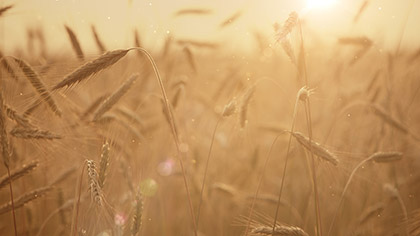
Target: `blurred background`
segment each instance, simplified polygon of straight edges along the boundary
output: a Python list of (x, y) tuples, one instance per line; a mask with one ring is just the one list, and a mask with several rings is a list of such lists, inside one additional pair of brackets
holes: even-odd
[[(258, 32), (274, 38), (273, 24), (277, 22), (282, 23), (291, 11), (299, 12), (305, 23), (305, 33), (311, 35), (313, 39), (321, 38), (324, 43), (334, 42), (340, 37), (351, 35), (367, 36), (374, 41), (376, 50), (395, 48), (405, 24), (405, 31), (401, 42), (401, 47), (420, 47), (420, 34), (417, 29), (417, 24), (420, 20), (420, 2), (409, 0), (398, 1), (392, 0), (329, 0), (319, 1), (298, 0), (294, 1), (280, 0), (234, 0), (230, 1), (220, 0), (179, 0), (175, 1), (161, 0), (16, 0), (1, 1), (0, 6), (15, 5), (0, 21), (0, 45), (2, 52), (11, 53), (19, 46), (26, 44), (28, 29), (41, 29), (45, 35), (49, 50), (71, 50), (63, 24), (70, 26), (78, 36), (84, 50), (88, 53), (96, 52), (95, 44), (92, 36), (91, 25), (95, 25), (96, 29), (109, 50), (133, 46), (133, 30), (138, 30), (143, 46), (151, 50), (160, 48), (168, 34), (175, 38), (216, 42), (235, 50), (239, 49), (252, 50), (251, 42), (255, 42), (254, 33)], [(197, 9), (206, 10), (201, 14), (191, 14), (175, 15), (181, 9)], [(307, 8), (312, 1), (317, 6), (321, 2), (333, 2), (324, 6)], [(355, 15), (364, 4), (363, 12), (353, 25)], [(220, 27), (222, 23), (231, 17), (233, 21), (225, 27)]]

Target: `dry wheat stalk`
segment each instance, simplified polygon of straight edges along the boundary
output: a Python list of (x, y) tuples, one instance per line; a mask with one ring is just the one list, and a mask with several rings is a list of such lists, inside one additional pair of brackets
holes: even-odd
[(215, 182), (217, 183), (212, 184), (212, 189), (214, 189), (228, 194), (232, 196), (236, 196), (238, 194), (238, 190), (236, 189), (232, 186), (224, 183), (219, 182)]
[(291, 38), (287, 36), (280, 40), (280, 44), (292, 63), (297, 66), (297, 63), (295, 55), (290, 39)]
[(177, 107), (182, 94), (184, 93), (185, 89), (185, 88), (184, 84), (179, 84), (179, 86), (177, 86), (175, 94), (173, 95), (172, 102), (172, 107), (176, 108)]
[(353, 20), (353, 23), (356, 23), (360, 17), (367, 7), (369, 2), (368, 0), (365, 0), (360, 7), (358, 11)]
[(63, 137), (62, 136), (51, 132), (46, 130), (42, 130), (35, 128), (23, 128), (17, 127), (13, 129), (10, 132), (11, 135), (17, 138), (30, 139), (47, 139), (51, 140), (56, 139), (60, 139)]
[(134, 42), (135, 47), (141, 47), (142, 43), (141, 45), (140, 37), (136, 28), (134, 31), (134, 40), (135, 44)]
[(71, 86), (97, 73), (111, 66), (117, 62), (123, 57), (127, 54), (130, 49), (124, 50), (116, 50), (108, 52), (91, 61), (88, 62), (66, 76), (63, 80), (53, 87), (53, 90), (68, 86)]
[(10, 158), (9, 142), (7, 133), (6, 128), (6, 121), (4, 112), (4, 108), (3, 93), (1, 89), (0, 92), (0, 141), (3, 159), (3, 162), (6, 168), (9, 168)]
[(116, 108), (116, 111), (126, 118), (129, 122), (133, 122), (141, 126), (143, 126), (143, 122), (141, 120), (134, 111), (131, 110), (123, 106), (120, 106)]
[(14, 5), (10, 5), (0, 8), (0, 15), (1, 17), (4, 13), (12, 8), (13, 8)]
[[(27, 203), (41, 197), (51, 190), (52, 190), (52, 186), (48, 186), (46, 187), (42, 187), (27, 193), (14, 200), (14, 207), (15, 209), (19, 208), (23, 206)], [(0, 215), (1, 215), (8, 212), (12, 210), (12, 204), (13, 203), (9, 202), (0, 207)]]
[(102, 192), (101, 188), (98, 183), (98, 175), (95, 163), (93, 160), (87, 160), (87, 169), (88, 179), (89, 189), (91, 193), (91, 198), (97, 205), (102, 206)]
[(248, 122), (247, 115), (248, 111), (248, 107), (253, 95), (255, 92), (255, 86), (250, 87), (243, 96), (241, 105), (239, 109), (239, 119), (241, 127), (244, 128), (245, 126)]
[(35, 72), (31, 66), (24, 61), (17, 58), (12, 57), (14, 60), (19, 66), (31, 84), (35, 89), (38, 93), (42, 99), (51, 109), (57, 116), (61, 116), (61, 111), (56, 104), (55, 100), (52, 97), (52, 96), (42, 81), (39, 75)]
[(232, 15), (219, 24), (219, 28), (223, 28), (231, 24), (237, 20), (242, 14), (242, 12), (240, 11), (238, 11)]
[(107, 51), (103, 43), (99, 37), (99, 36), (94, 25), (91, 25), (91, 29), (95, 40), (95, 42), (100, 52), (101, 53), (105, 53), (105, 51)]
[(299, 18), (297, 13), (293, 11), (293, 12), (290, 13), (288, 18), (284, 23), (282, 27), (279, 27), (278, 31), (276, 34), (276, 41), (280, 41), (284, 39), (287, 35), (289, 35), (296, 25), (297, 25), (298, 19)]
[(85, 119), (98, 108), (99, 104), (100, 106), (106, 98), (109, 97), (109, 94), (107, 93), (101, 96), (100, 96), (93, 101), (86, 109), (82, 114), (80, 117), (81, 120), (83, 120)]
[(399, 152), (377, 152), (373, 154), (368, 158), (371, 159), (373, 161), (381, 163), (397, 161), (402, 159), (403, 153)]
[(364, 210), (359, 218), (358, 223), (359, 221), (359, 225), (362, 225), (366, 223), (371, 219), (374, 217), (378, 216), (383, 211), (385, 206), (384, 205), (381, 201), (380, 203), (378, 203), (368, 207)]
[(377, 105), (373, 104), (370, 105), (370, 106), (374, 113), (376, 115), (380, 118), (385, 122), (397, 129), (401, 132), (405, 134), (410, 134), (409, 128), (405, 125), (396, 119), (394, 118), (389, 114), (382, 108)]
[(196, 64), (194, 58), (194, 56), (191, 49), (187, 46), (183, 48), (183, 52), (184, 52), (187, 58), (187, 60), (193, 71), (194, 72), (198, 71), (197, 70)]
[(338, 42), (341, 44), (348, 45), (352, 45), (368, 47), (368, 46), (370, 47), (373, 43), (370, 39), (365, 36), (361, 36), (359, 37), (342, 37), (338, 39)]
[(0, 188), (4, 187), (5, 185), (9, 184), (10, 180), (14, 181), (19, 178), (24, 176), (30, 173), (38, 166), (39, 163), (36, 159), (35, 161), (31, 161), (30, 163), (25, 164), (18, 169), (11, 171), (10, 175), (10, 179), (9, 176), (7, 174), (1, 177), (0, 178)]
[(302, 134), (298, 132), (292, 132), (291, 134), (293, 135), (300, 144), (308, 150), (310, 150), (317, 156), (335, 165), (338, 165), (339, 161), (337, 157), (327, 149), (320, 144), (312, 140), (310, 143), (309, 139)]
[(213, 49), (218, 47), (218, 45), (216, 43), (206, 42), (201, 41), (189, 40), (180, 39), (176, 41), (177, 44), (182, 45), (189, 45), (194, 47), (203, 48), (208, 48)]
[(33, 126), (29, 121), (29, 120), (22, 116), (17, 113), (17, 111), (13, 110), (13, 109), (6, 105), (5, 104), (4, 109), (5, 111), (7, 116), (12, 120), (16, 122), (19, 125), (23, 127), (28, 128), (33, 127)]
[(50, 184), (52, 186), (54, 186), (58, 184), (62, 181), (66, 179), (74, 173), (77, 169), (77, 168), (73, 166), (65, 170), (64, 172), (60, 173), (59, 174), (56, 178), (51, 181)]
[(16, 82), (18, 79), (18, 77), (11, 66), (9, 64), (7, 61), (6, 57), (3, 55), (1, 51), (0, 52), (0, 58), (1, 64), (11, 76)]
[(251, 234), (254, 235), (263, 235), (282, 236), (308, 236), (308, 234), (304, 231), (298, 227), (292, 226), (276, 226), (274, 229), (274, 235), (273, 232), (273, 228), (270, 226), (257, 226), (251, 230)]
[(102, 103), (94, 114), (93, 121), (95, 121), (102, 117), (102, 115), (106, 113), (108, 111), (120, 100), (122, 96), (126, 94), (127, 92), (135, 82), (136, 80), (139, 76), (137, 73), (132, 75), (125, 81), (121, 87), (117, 90)]
[(143, 206), (143, 199), (141, 194), (139, 190), (136, 196), (134, 208), (134, 211), (132, 219), (131, 230), (131, 234), (132, 236), (136, 236), (140, 230), (142, 222)]
[(174, 16), (189, 15), (196, 15), (211, 14), (212, 12), (212, 10), (208, 9), (190, 8), (186, 9), (183, 9), (179, 10), (174, 13)]
[(108, 140), (105, 140), (104, 144), (102, 145), (102, 149), (99, 167), (98, 186), (102, 189), (104, 186), (107, 174), (107, 170), (109, 165), (109, 153), (110, 149)]
[(223, 117), (227, 117), (233, 115), (236, 111), (237, 103), (235, 98), (234, 98), (227, 104), (226, 104), (222, 112), (222, 115)]
[(64, 25), (67, 33), (71, 42), (73, 49), (75, 52), (77, 56), (77, 57), (80, 61), (84, 61), (84, 54), (82, 50), (79, 42), (77, 37), (74, 32), (73, 32), (71, 28), (70, 28), (66, 25)]

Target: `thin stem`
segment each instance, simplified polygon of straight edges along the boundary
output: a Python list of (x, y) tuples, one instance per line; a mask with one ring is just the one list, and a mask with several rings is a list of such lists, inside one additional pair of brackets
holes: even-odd
[(12, 212), (14, 227), (15, 236), (17, 236), (18, 235), (17, 230), (16, 217), (15, 213), (14, 200), (13, 196), (12, 181), (10, 173), (10, 168), (7, 166), (6, 166), (8, 174), (9, 180), (10, 196), (11, 198)]
[(214, 142), (216, 131), (219, 125), (219, 124), (223, 117), (220, 117), (217, 122), (213, 132), (212, 138), (209, 149), (207, 157), (206, 163), (203, 180), (200, 195), (200, 199), (198, 207), (197, 217), (196, 221), (197, 227), (196, 225), (197, 230), (199, 227), (199, 223), (200, 211), (202, 203), (204, 188), (207, 175), (208, 168), (211, 155), (212, 149)]
[(134, 49), (138, 50), (146, 55), (149, 61), (152, 65), (157, 80), (160, 87), (161, 91), (164, 101), (165, 107), (169, 116), (169, 120), (176, 147), (181, 170), (186, 191), (190, 210), (190, 215), (193, 222), (194, 236), (198, 236), (195, 219), (193, 206), (190, 192), (186, 176), (185, 168), (182, 160), (180, 148), (180, 142), (177, 131), (175, 126), (174, 117), (169, 105), (169, 100), (166, 93), (163, 82), (162, 80), (156, 64), (153, 58), (149, 52), (142, 48), (132, 48), (129, 50)]
[[(80, 186), (76, 187), (76, 195), (78, 195), (78, 198), (76, 202), (75, 203), (75, 210), (73, 210), (73, 218), (72, 222), (71, 233), (70, 235), (73, 235), (73, 230), (74, 232), (74, 236), (77, 236), (78, 217), (80, 202), (82, 186), (82, 181), (85, 167), (86, 161), (83, 164), (81, 174), (79, 178), (79, 185)], [(77, 191), (78, 188), (78, 193)]]
[[(313, 183), (315, 198), (315, 208), (316, 216), (317, 230), (317, 234), (318, 236), (322, 236), (322, 230), (321, 217), (319, 203), (319, 199), (317, 186), (316, 175), (315, 162), (312, 147), (312, 145), (310, 145), (310, 150), (312, 162), (312, 173)], [(302, 60), (304, 71), (305, 85), (309, 88), (307, 74), (307, 69), (305, 56), (304, 43), (302, 29), (300, 20), (298, 20), (299, 31), (300, 33), (301, 44), (302, 56), (303, 54)], [(309, 141), (311, 144), (312, 136), (311, 116), (310, 107), (310, 103), (309, 96), (306, 101), (306, 107), (305, 107), (307, 122)]]
[(282, 178), (281, 183), (280, 190), (277, 203), (275, 215), (273, 225), (272, 231), (272, 235), (274, 235), (277, 222), (279, 207), (280, 207), (282, 191), (284, 186), (284, 180), (286, 175), (286, 171), (289, 157), (291, 142), (292, 138), (292, 134), (294, 130), (295, 120), (297, 114), (297, 110), (299, 99), (299, 97), (296, 97), (296, 99), (294, 107), (292, 123), (288, 143), (286, 154), (285, 162), (283, 170)]
[(265, 172), (267, 168), (271, 152), (277, 140), (282, 134), (280, 134), (276, 136), (271, 145), (268, 153), (267, 154), (264, 166), (262, 172), (262, 173), (258, 182), (257, 188), (253, 199), (251, 205), (250, 213), (249, 214), (246, 228), (245, 233), (244, 235), (247, 236), (249, 231), (249, 229), (252, 219), (253, 212), (258, 195), (262, 182), (263, 181)]
[(350, 175), (342, 192), (336, 211), (335, 211), (333, 219), (330, 225), (329, 230), (327, 236), (329, 236), (331, 232), (337, 217), (338, 213), (343, 201), (344, 197), (344, 196), (351, 181), (356, 172), (362, 165), (371, 160), (373, 156), (370, 157), (365, 159), (358, 164), (353, 170)]

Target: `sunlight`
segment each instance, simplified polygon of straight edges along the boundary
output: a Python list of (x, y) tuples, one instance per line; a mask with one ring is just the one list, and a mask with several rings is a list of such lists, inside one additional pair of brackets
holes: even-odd
[(307, 0), (307, 7), (308, 9), (319, 8), (329, 8), (333, 6), (336, 2), (336, 0)]

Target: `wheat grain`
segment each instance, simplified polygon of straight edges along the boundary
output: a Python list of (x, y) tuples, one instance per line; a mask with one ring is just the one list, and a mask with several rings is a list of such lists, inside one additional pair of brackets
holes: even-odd
[(91, 193), (91, 198), (98, 206), (102, 206), (102, 192), (101, 188), (98, 183), (98, 175), (95, 163), (93, 160), (87, 160), (87, 167), (88, 181), (89, 189)]

